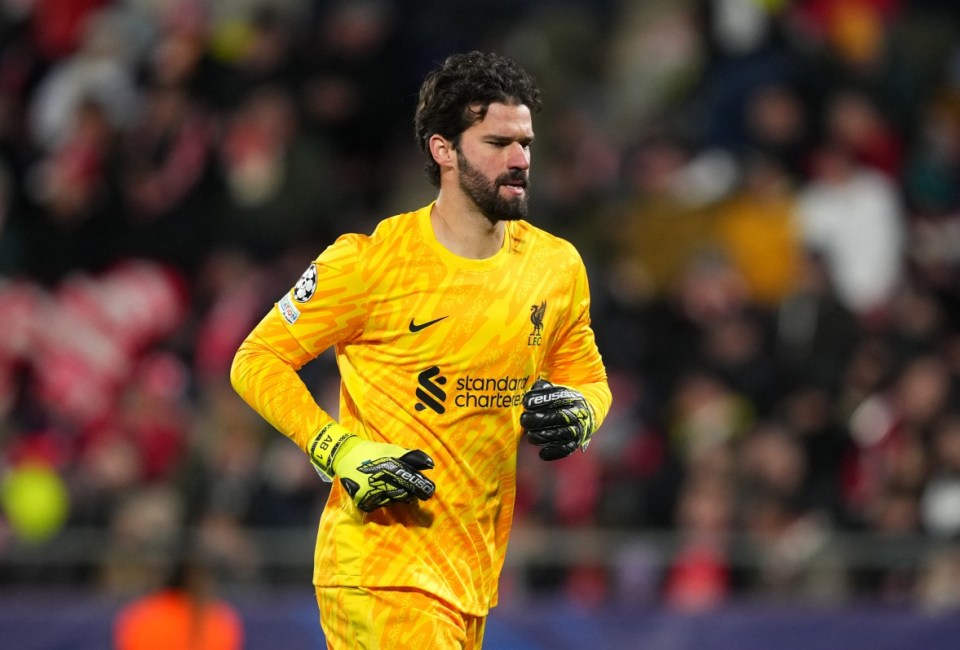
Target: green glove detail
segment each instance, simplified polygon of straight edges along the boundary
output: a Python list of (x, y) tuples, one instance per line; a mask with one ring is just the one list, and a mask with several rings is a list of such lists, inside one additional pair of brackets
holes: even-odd
[(423, 475), (420, 471), (434, 468), (434, 461), (422, 450), (411, 450), (395, 445), (367, 440), (353, 434), (337, 424), (331, 423), (320, 431), (309, 446), (311, 462), (324, 474), (329, 477), (336, 476), (359, 509), (366, 512), (397, 502), (410, 502), (414, 498), (426, 500), (433, 496), (435, 484)]

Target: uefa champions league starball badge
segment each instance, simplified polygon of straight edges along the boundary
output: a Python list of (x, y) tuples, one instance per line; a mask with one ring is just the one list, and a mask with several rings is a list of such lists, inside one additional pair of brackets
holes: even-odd
[(296, 301), (303, 303), (309, 301), (314, 294), (317, 282), (317, 269), (315, 264), (311, 264), (302, 275), (296, 284), (293, 290), (293, 296)]

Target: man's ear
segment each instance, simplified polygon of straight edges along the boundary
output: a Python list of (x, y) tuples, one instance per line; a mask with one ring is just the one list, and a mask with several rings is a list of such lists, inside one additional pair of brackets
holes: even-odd
[(451, 167), (455, 164), (456, 158), (456, 153), (453, 142), (448, 140), (439, 134), (435, 134), (430, 137), (428, 143), (430, 152), (434, 160), (442, 169)]

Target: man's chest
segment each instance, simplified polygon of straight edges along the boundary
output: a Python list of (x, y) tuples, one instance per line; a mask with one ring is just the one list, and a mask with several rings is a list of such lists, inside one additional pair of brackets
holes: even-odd
[(569, 298), (560, 281), (524, 281), (522, 276), (507, 269), (497, 272), (476, 273), (458, 272), (418, 272), (417, 268), (407, 269), (399, 268), (392, 282), (377, 287), (371, 292), (367, 306), (368, 311), (361, 342), (377, 353), (390, 357), (390, 362), (400, 367), (416, 367), (442, 364), (459, 372), (505, 372), (512, 375), (538, 371), (562, 323), (562, 313), (568, 308)]

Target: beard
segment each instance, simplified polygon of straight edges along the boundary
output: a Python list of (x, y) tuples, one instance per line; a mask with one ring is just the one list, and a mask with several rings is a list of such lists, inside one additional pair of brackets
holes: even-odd
[(459, 169), (459, 185), (464, 192), (476, 205), (488, 220), (494, 224), (500, 221), (508, 221), (526, 219), (528, 215), (527, 193), (511, 198), (504, 198), (499, 193), (499, 187), (512, 182), (522, 181), (526, 190), (530, 189), (527, 173), (522, 170), (514, 170), (501, 175), (491, 181), (478, 169), (471, 164), (458, 149), (457, 154)]

